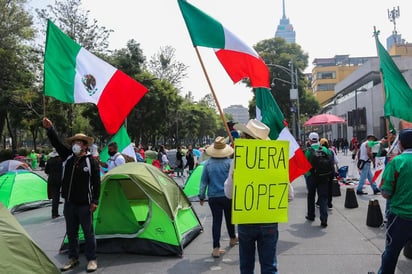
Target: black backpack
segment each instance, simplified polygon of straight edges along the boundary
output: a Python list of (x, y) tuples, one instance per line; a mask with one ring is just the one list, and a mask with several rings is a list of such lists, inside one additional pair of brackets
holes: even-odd
[(316, 150), (311, 147), (309, 149), (311, 152), (312, 157), (311, 158), (311, 166), (312, 164), (311, 174), (316, 177), (331, 177), (334, 173), (334, 169), (333, 162), (331, 156), (332, 155), (329, 155), (324, 151), (322, 146), (319, 146), (319, 149)]

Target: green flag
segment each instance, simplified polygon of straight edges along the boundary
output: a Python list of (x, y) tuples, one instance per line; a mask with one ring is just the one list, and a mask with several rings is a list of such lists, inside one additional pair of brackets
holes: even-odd
[(383, 77), (383, 83), (384, 85), (386, 98), (384, 106), (384, 110), (385, 116), (393, 116), (407, 121), (412, 122), (412, 91), (402, 74), (394, 62), (391, 57), (385, 49), (377, 38), (377, 41), (380, 59), (381, 64), (380, 67)]

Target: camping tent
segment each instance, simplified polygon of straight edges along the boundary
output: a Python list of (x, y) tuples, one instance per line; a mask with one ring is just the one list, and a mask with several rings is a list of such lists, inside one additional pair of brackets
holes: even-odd
[(203, 171), (204, 163), (201, 163), (195, 168), (193, 172), (188, 179), (184, 187), (184, 192), (189, 199), (192, 200), (198, 200), (198, 196), (200, 188), (201, 177)]
[(50, 204), (47, 194), (47, 182), (40, 176), (32, 172), (24, 170), (14, 170), (6, 173), (0, 176), (0, 201), (13, 213), (19, 211), (42, 206)]
[[(160, 255), (182, 255), (184, 247), (202, 231), (202, 226), (190, 202), (176, 183), (159, 169), (150, 164), (134, 162), (115, 167), (102, 178), (101, 191), (98, 208), (94, 214), (94, 225), (98, 252), (129, 252), (141, 254)], [(66, 248), (67, 240), (62, 248)]]
[(2, 203), (0, 203), (0, 257), (1, 273), (60, 273), (59, 269), (52, 262), (39, 247), (35, 244), (27, 233), (14, 217)]
[(19, 169), (27, 170), (31, 171), (31, 169), (26, 163), (16, 160), (7, 160), (0, 163), (0, 175), (1, 175), (9, 171), (16, 170), (21, 170)]

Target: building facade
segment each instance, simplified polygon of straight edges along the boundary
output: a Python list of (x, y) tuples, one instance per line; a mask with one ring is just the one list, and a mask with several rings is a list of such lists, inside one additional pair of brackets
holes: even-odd
[(223, 109), (223, 112), (226, 113), (231, 114), (233, 117), (234, 122), (236, 122), (242, 124), (246, 124), (249, 119), (249, 113), (247, 108), (242, 106), (243, 105), (232, 105), (228, 107)]

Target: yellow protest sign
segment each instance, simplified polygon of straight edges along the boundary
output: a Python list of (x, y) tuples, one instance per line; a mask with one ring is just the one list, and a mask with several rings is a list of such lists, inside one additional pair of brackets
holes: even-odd
[(283, 141), (245, 139), (235, 139), (235, 147), (233, 185), (232, 216), (232, 224), (271, 223), (288, 222), (288, 199), (289, 177), (289, 141)]

